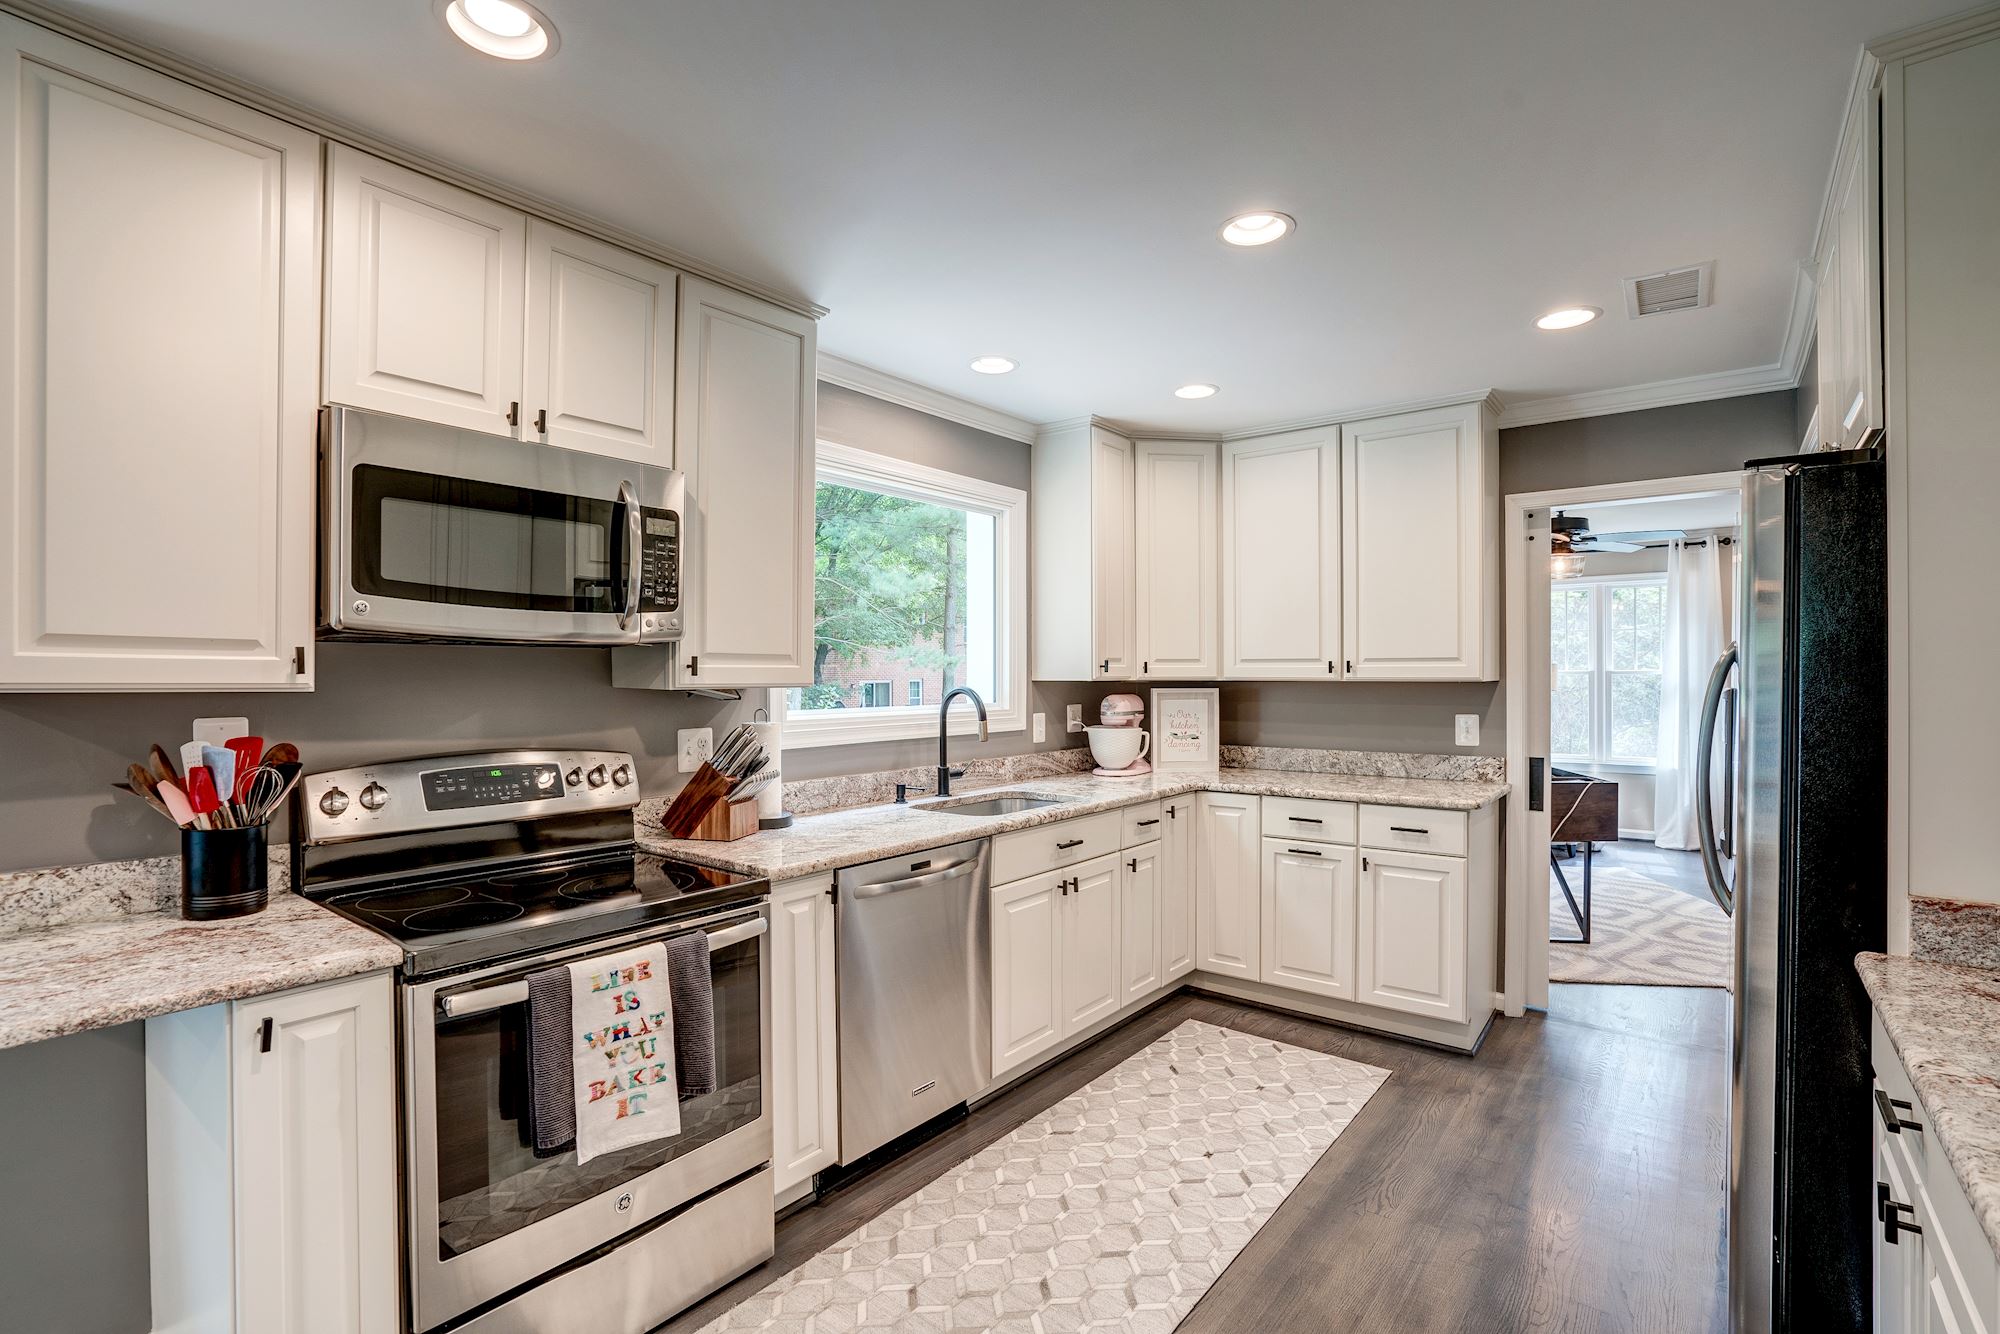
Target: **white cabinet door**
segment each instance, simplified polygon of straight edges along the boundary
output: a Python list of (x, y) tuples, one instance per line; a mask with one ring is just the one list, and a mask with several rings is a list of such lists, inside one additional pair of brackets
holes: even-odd
[(1358, 895), (1356, 997), (1362, 1003), (1458, 1022), (1467, 1018), (1466, 971), (1466, 864), (1463, 858), (1363, 849)]
[(1119, 1005), (1145, 997), (1164, 983), (1161, 958), (1163, 907), (1163, 841), (1152, 841), (1123, 852), (1119, 946), (1121, 985)]
[(230, 1030), (234, 1065), (237, 1330), (273, 1334), (394, 1334), (398, 1325), (398, 1217), (391, 983), (379, 974), (232, 1003)]
[(813, 320), (701, 280), (686, 277), (681, 284), (675, 436), (676, 464), (686, 475), (690, 514), (684, 589), (686, 633), (678, 648), (678, 684), (708, 688), (808, 685), (812, 682), (813, 540), (816, 399), (815, 329)]
[(330, 202), (326, 281), (327, 319), (326, 400), (498, 435), (521, 435), (526, 217), (496, 202), (337, 144), (330, 149)]
[(1068, 893), (1062, 897), (1061, 995), (1064, 1037), (1074, 1034), (1116, 1011), (1122, 1002), (1120, 950), (1122, 863), (1116, 854), (1072, 867), (1066, 878)]
[[(1934, 1325), (1928, 1314), (1928, 1291), (1923, 1234), (1908, 1231), (1900, 1232), (1896, 1243), (1887, 1242), (1878, 1213), (1877, 1225), (1872, 1227), (1874, 1334), (1926, 1334)], [(1878, 1123), (1874, 1134), (1876, 1181), (1887, 1188), (1890, 1201), (1913, 1206), (1917, 1199), (1894, 1146), (1887, 1143)], [(1912, 1212), (1904, 1209), (1898, 1216), (1916, 1222)]]
[(782, 1193), (838, 1160), (838, 1091), (836, 1003), (836, 947), (830, 876), (818, 876), (778, 886), (773, 890), (770, 959), (772, 977), (773, 1161), (775, 1191)]
[(1356, 850), (1342, 845), (1305, 843), (1266, 837), (1262, 878), (1262, 981), (1317, 995), (1346, 1000), (1355, 999)]
[(1051, 872), (993, 888), (989, 898), (992, 963), (993, 1072), (996, 1077), (1025, 1064), (1063, 1038), (1061, 951), (1065, 898), (1060, 889), (1068, 884), (1069, 871)]
[(1342, 427), (1343, 484), (1344, 657), (1350, 678), (1366, 680), (1486, 680), (1498, 676), (1497, 430), (1484, 406), (1475, 404), (1348, 424)]
[(1860, 448), (1868, 436), (1883, 425), (1879, 181), (1880, 144), (1876, 97), (1859, 98), (1845, 127), (1832, 190), (1833, 205), (1817, 266), (1819, 279), (1817, 343), (1820, 435), (1830, 449)]
[(556, 445), (663, 467), (673, 467), (672, 432), (677, 272), (652, 260), (535, 219), (528, 228), (523, 414), (529, 436)]
[(1195, 833), (1196, 967), (1204, 971), (1254, 980), (1260, 976), (1261, 917), (1259, 801), (1258, 797), (1204, 792), (1196, 800), (1197, 827)]
[(1218, 601), (1219, 472), (1217, 446), (1209, 442), (1141, 441), (1135, 445), (1136, 652), (1139, 679), (1212, 679), (1219, 674)]
[(1093, 679), (1125, 680), (1133, 676), (1137, 665), (1134, 653), (1133, 490), (1133, 444), (1102, 428), (1090, 427), (1092, 588)]
[(315, 616), (314, 543), (318, 337), (318, 140), (312, 134), (2, 14), (0, 21), (0, 435), (0, 689), (309, 689)]
[(1338, 430), (1330, 427), (1224, 444), (1221, 457), (1222, 675), (1232, 679), (1340, 679), (1341, 561)]
[(1173, 981), (1195, 968), (1195, 914), (1193, 837), (1195, 826), (1195, 798), (1185, 795), (1167, 800), (1161, 807), (1160, 874), (1160, 948), (1164, 981)]

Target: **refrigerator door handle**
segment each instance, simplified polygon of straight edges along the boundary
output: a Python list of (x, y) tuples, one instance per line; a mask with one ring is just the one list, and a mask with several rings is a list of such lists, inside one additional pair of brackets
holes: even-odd
[(1698, 740), (1699, 770), (1696, 789), (1697, 833), (1703, 868), (1710, 892), (1725, 913), (1733, 915), (1733, 894), (1723, 877), (1713, 816), (1712, 771), (1716, 725), (1729, 673), (1738, 661), (1738, 647), (1733, 642), (1718, 659), (1709, 679), (1702, 708)]

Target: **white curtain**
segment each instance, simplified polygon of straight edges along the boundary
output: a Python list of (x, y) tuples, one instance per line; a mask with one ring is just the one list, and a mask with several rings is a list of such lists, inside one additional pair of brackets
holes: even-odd
[(1654, 815), (1655, 843), (1662, 848), (1691, 850), (1698, 847), (1696, 785), (1706, 768), (1698, 751), (1698, 737), (1703, 696), (1714, 665), (1727, 645), (1727, 549), (1712, 538), (1705, 545), (1675, 541), (1668, 550), (1666, 620)]

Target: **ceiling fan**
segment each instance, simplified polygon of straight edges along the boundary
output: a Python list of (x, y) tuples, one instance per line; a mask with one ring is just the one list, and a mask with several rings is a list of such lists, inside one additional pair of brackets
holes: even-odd
[(1647, 530), (1598, 535), (1591, 533), (1588, 518), (1570, 517), (1559, 511), (1551, 517), (1551, 554), (1559, 556), (1564, 555), (1609, 552), (1632, 552), (1640, 549), (1641, 544), (1686, 538), (1683, 530)]

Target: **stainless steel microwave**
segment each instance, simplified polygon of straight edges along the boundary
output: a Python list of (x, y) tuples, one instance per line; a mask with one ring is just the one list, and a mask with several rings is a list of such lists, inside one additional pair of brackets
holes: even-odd
[(674, 470), (339, 406), (321, 411), (321, 627), (329, 637), (389, 637), (452, 641), (615, 645), (673, 641), (681, 637), (685, 480)]

